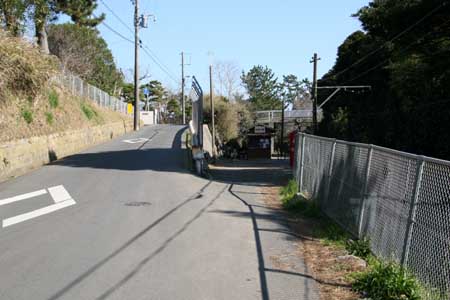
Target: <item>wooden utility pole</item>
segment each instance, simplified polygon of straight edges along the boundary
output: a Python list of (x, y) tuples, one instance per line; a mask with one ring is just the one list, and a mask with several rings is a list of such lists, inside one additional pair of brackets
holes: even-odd
[(213, 84), (212, 69), (212, 65), (209, 66), (210, 92), (210, 98), (211, 114), (212, 134), (212, 154), (214, 158), (216, 157), (215, 148), (215, 113), (213, 95)]
[(184, 52), (181, 52), (181, 67), (182, 75), (181, 73), (182, 78), (181, 87), (181, 97), (182, 115), (182, 122), (183, 126), (186, 122), (185, 115), (185, 99), (184, 95), (185, 85), (184, 66)]
[(317, 63), (320, 58), (318, 58), (317, 53), (314, 53), (311, 63), (313, 63), (313, 85), (312, 90), (313, 110), (313, 134), (317, 134), (318, 129), (317, 110)]
[(135, 131), (139, 130), (140, 117), (139, 116), (139, 25), (140, 27), (139, 20), (139, 0), (134, 0), (135, 8), (134, 20), (135, 30), (135, 54), (134, 77), (134, 94), (135, 98), (134, 113), (134, 129)]
[(285, 123), (284, 125), (285, 113), (285, 103), (284, 96), (281, 97), (283, 97), (281, 103), (282, 103), (281, 118), (281, 129), (279, 146), (280, 148), (280, 152), (281, 158), (283, 158), (284, 150), (283, 146), (284, 138), (284, 129)]

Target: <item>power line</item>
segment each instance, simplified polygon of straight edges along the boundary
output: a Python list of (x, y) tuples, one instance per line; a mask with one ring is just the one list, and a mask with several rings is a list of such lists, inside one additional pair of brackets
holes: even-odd
[[(349, 80), (345, 81), (345, 84), (349, 83), (360, 78), (374, 70), (380, 67), (386, 66), (389, 64), (387, 64), (391, 59), (392, 58), (388, 58), (371, 68), (361, 73), (353, 78)], [(411, 43), (405, 47), (404, 48), (400, 48), (398, 54), (404, 53), (422, 39), (431, 34), (435, 33), (437, 31), (435, 30), (428, 32), (420, 37), (416, 39)], [(441, 23), (441, 27), (446, 25), (446, 24), (450, 22), (450, 20), (448, 20), (442, 24)]]
[(112, 32), (116, 34), (118, 36), (127, 41), (131, 43), (134, 43), (134, 41), (133, 41), (122, 34), (114, 29), (105, 22), (104, 21), (100, 23), (100, 24), (104, 26)]
[(134, 35), (134, 32), (132, 28), (117, 15), (105, 2), (106, 1), (101, 0), (102, 3), (107, 9), (108, 10), (119, 20), (119, 22), (123, 24), (130, 32), (130, 33)]
[(429, 12), (420, 19), (399, 33), (389, 40), (384, 43), (383, 45), (359, 59), (354, 63), (345, 69), (332, 76), (336, 77), (346, 72), (366, 59), (374, 54), (378, 52), (382, 49), (388, 44), (399, 38), (403, 35), (411, 30), (415, 27), (433, 14), (438, 10), (445, 4), (443, 3), (442, 3)]
[[(140, 40), (140, 46), (157, 66), (173, 80), (177, 83), (179, 83), (178, 82), (173, 74), (173, 73), (151, 49)], [(101, 0), (102, 3), (119, 21), (121, 23), (133, 34), (134, 34), (134, 32), (129, 25), (120, 18), (105, 2), (105, 1)], [(123, 37), (123, 36), (119, 34), (119, 35)], [(112, 28), (109, 29), (113, 30)], [(117, 32), (114, 33), (118, 34)]]

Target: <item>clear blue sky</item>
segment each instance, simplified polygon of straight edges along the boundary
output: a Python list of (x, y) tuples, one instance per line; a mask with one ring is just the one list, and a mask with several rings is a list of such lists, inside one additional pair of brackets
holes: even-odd
[[(268, 1), (264, 0), (230, 0), (226, 1), (198, 0), (185, 1), (175, 0), (140, 0), (141, 12), (157, 15), (157, 22), (149, 24), (149, 28), (141, 30), (141, 39), (171, 71), (176, 78), (180, 78), (180, 51), (190, 53), (191, 65), (186, 67), (186, 75), (195, 75), (206, 90), (208, 86), (208, 67), (210, 59), (207, 54), (210, 50), (214, 55), (213, 60), (235, 61), (243, 70), (248, 70), (254, 65), (260, 64), (270, 66), (279, 78), (285, 74), (295, 74), (301, 78), (312, 77), (312, 66), (309, 62), (313, 53), (317, 52), (322, 59), (319, 63), (319, 77), (327, 72), (334, 64), (337, 48), (349, 34), (361, 28), (359, 21), (351, 16), (361, 7), (368, 4), (369, 0), (315, 0), (311, 1), (291, 0)], [(133, 45), (125, 41), (100, 24), (99, 29), (111, 49), (119, 67), (123, 69), (129, 79), (134, 64)], [(149, 71), (153, 79), (157, 79), (176, 89), (179, 85), (157, 67), (150, 58), (141, 51), (141, 72)], [(132, 27), (133, 7), (130, 0), (102, 0)], [(133, 34), (113, 16), (100, 0), (96, 14), (102, 12), (106, 14), (105, 22), (124, 35), (133, 40)]]

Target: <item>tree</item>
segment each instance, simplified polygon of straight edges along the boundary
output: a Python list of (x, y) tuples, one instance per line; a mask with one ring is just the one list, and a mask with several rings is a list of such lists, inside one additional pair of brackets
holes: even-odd
[(237, 100), (233, 97), (238, 93), (240, 71), (238, 66), (235, 62), (229, 61), (219, 61), (214, 64), (213, 68), (214, 84), (215, 92), (219, 95), (225, 97), (230, 101)]
[[(320, 85), (372, 85), (371, 93), (341, 93), (324, 106), (324, 120), (321, 126), (321, 134), (380, 145), (410, 152), (450, 159), (450, 102), (448, 98), (450, 90), (450, 45), (448, 37), (450, 36), (450, 0), (374, 0), (355, 14), (361, 22), (365, 32), (358, 31), (350, 35), (339, 48), (335, 66), (322, 78)], [(322, 93), (319, 98), (328, 96)]]
[(19, 36), (23, 31), (24, 27), (23, 22), (25, 18), (25, 11), (27, 7), (25, 0), (0, 0), (0, 24), (2, 24), (8, 32), (9, 32), (14, 36)]
[(117, 94), (119, 89), (123, 82), (123, 75), (116, 67), (113, 56), (107, 45), (106, 41), (101, 37), (97, 29), (69, 23), (63, 24), (54, 24), (49, 26), (48, 31), (49, 52), (60, 59), (63, 70), (69, 71), (78, 75), (83, 79), (95, 86), (111, 94)]
[(39, 45), (44, 53), (49, 53), (46, 26), (48, 22), (56, 19), (59, 14), (65, 14), (71, 17), (71, 19), (76, 25), (83, 26), (94, 27), (104, 20), (104, 14), (98, 17), (94, 18), (91, 17), (93, 12), (97, 6), (96, 0), (29, 0), (29, 4), (31, 8), (33, 21), (35, 26), (35, 36)]
[(243, 84), (246, 89), (249, 96), (249, 100), (252, 104), (254, 110), (268, 110), (279, 109), (280, 103), (278, 96), (279, 84), (278, 86), (277, 79), (273, 72), (270, 68), (259, 65), (254, 67), (247, 73), (242, 72), (241, 79)]

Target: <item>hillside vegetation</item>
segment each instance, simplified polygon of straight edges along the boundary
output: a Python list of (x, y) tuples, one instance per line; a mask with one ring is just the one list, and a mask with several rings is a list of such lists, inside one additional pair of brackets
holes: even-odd
[(56, 57), (44, 54), (39, 49), (23, 39), (11, 36), (0, 30), (0, 143), (17, 139), (49, 134), (67, 130), (78, 129), (113, 122), (122, 121), (126, 118), (118, 113), (103, 109), (88, 100), (76, 97), (57, 84), (53, 78), (58, 75), (60, 62)]

